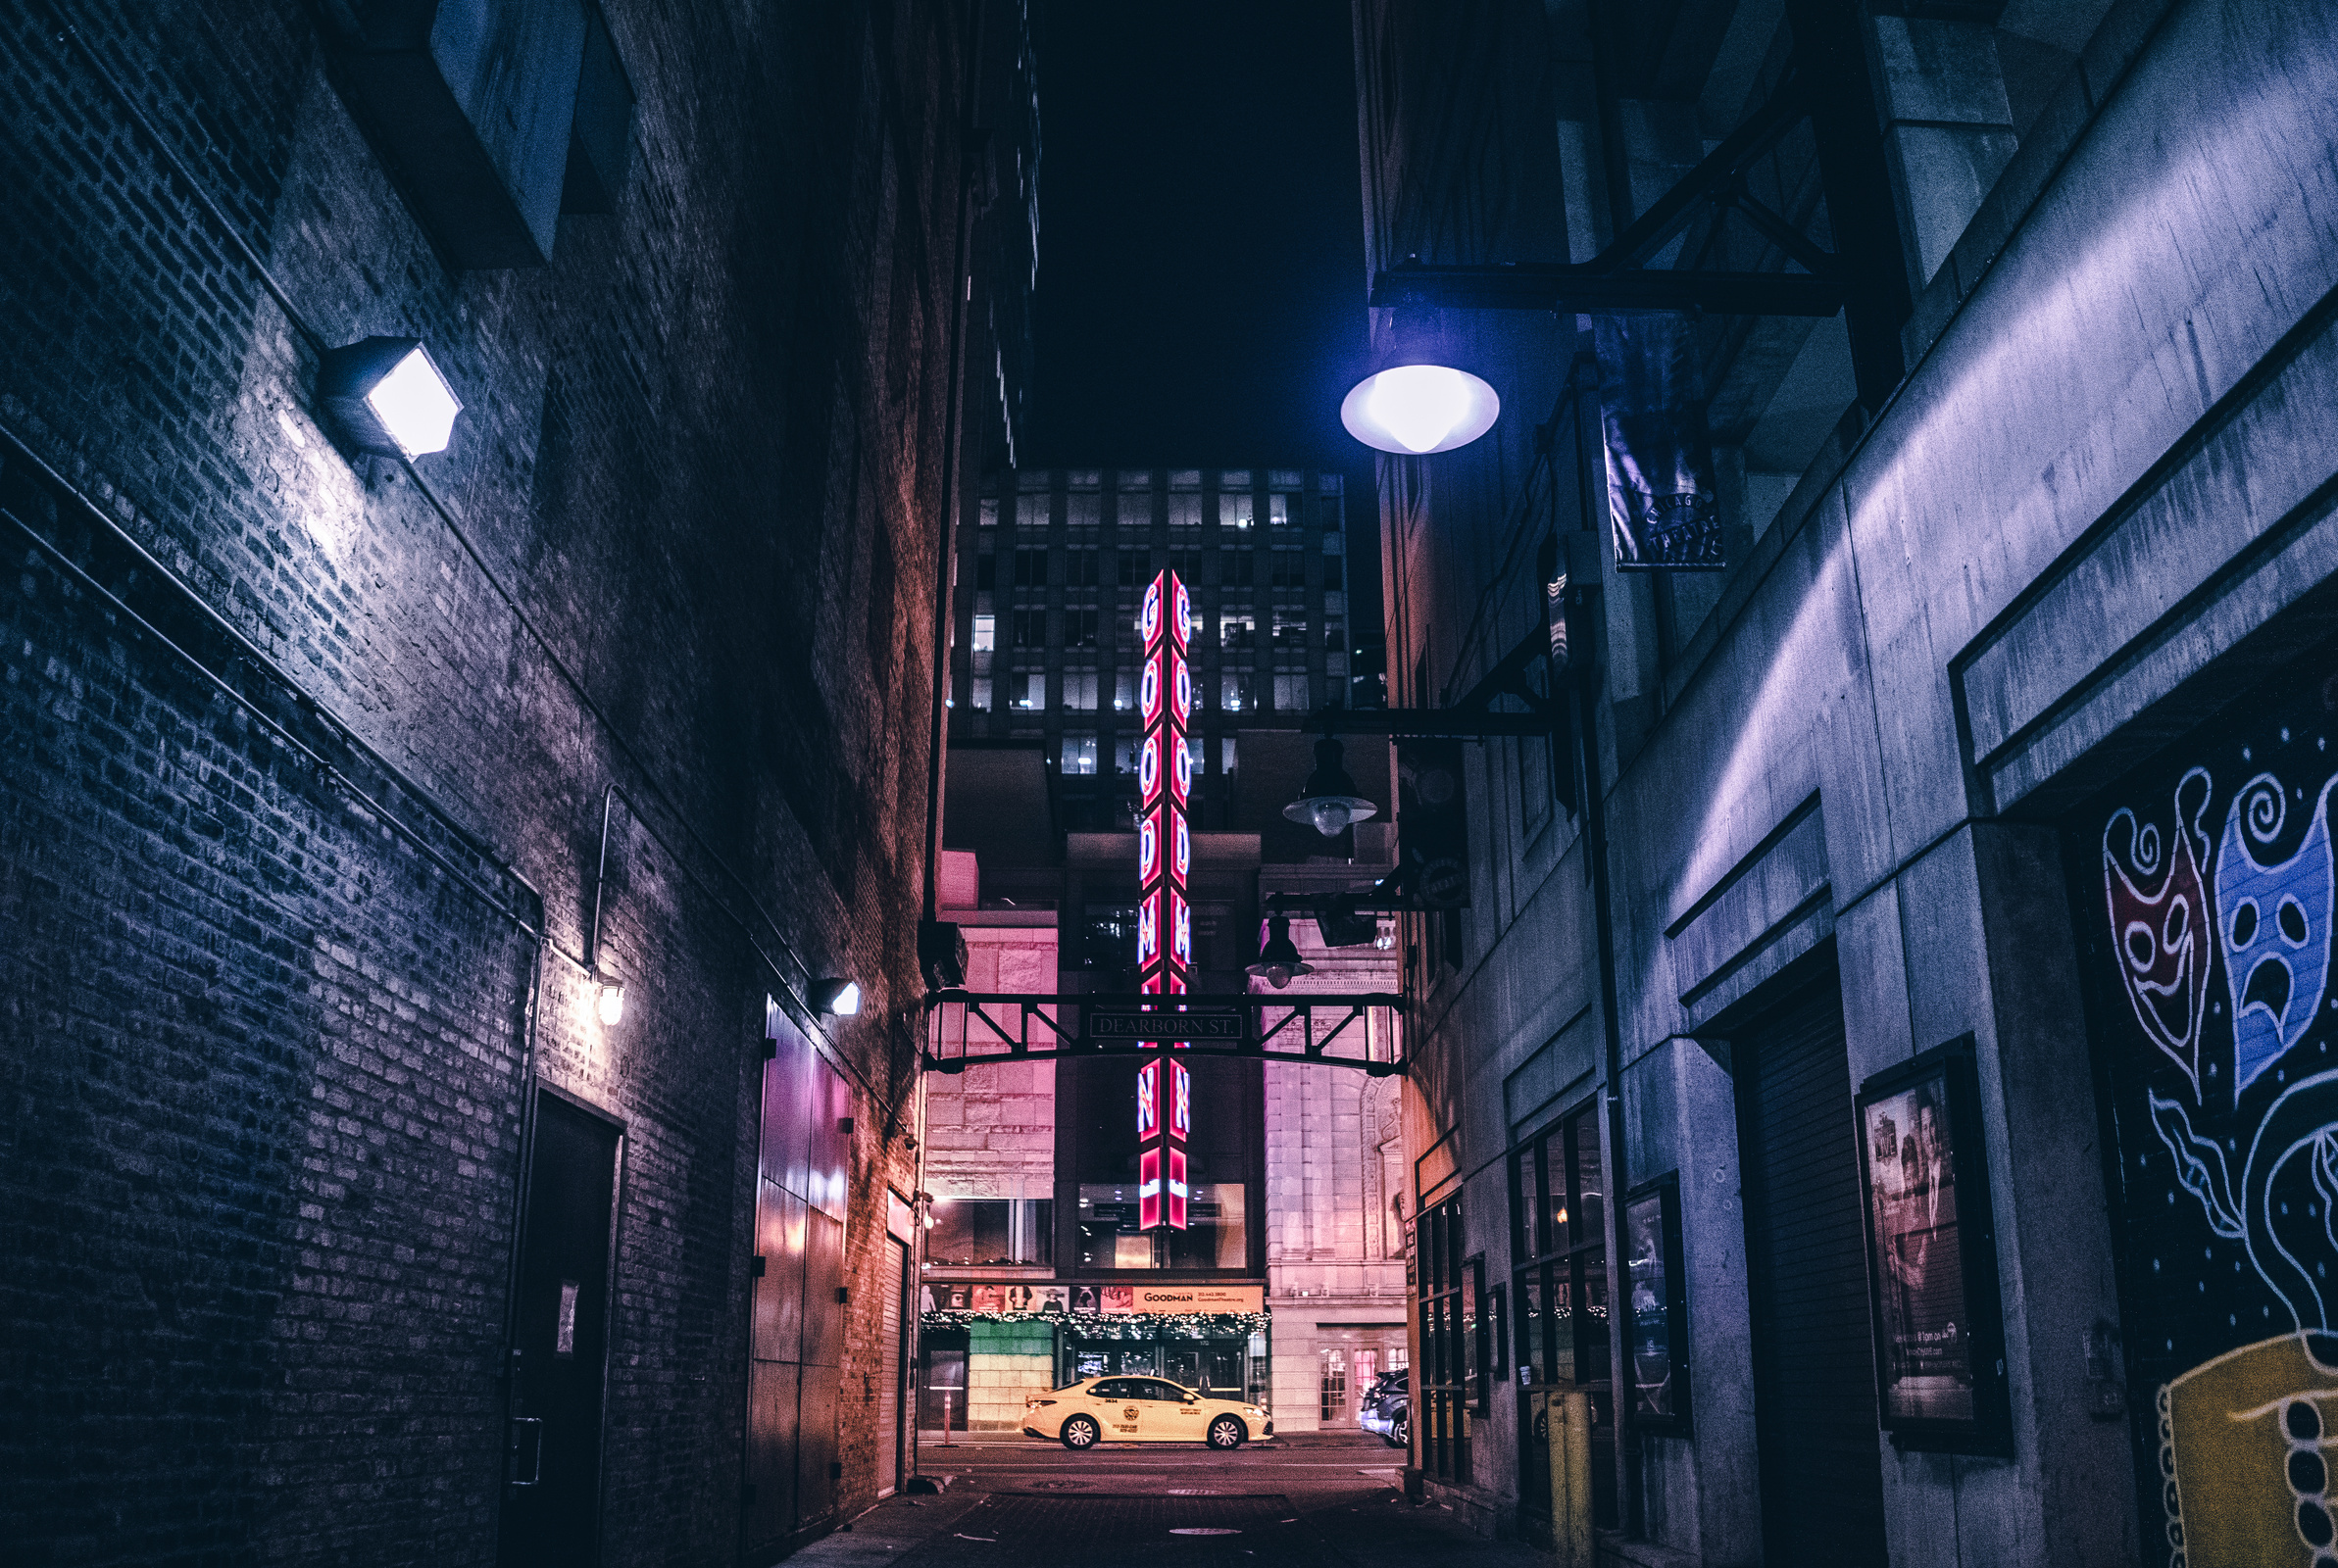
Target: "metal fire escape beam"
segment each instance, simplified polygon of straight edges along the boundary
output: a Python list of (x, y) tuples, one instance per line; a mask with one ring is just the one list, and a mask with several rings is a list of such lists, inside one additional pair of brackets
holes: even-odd
[[(1824, 318), (1841, 311), (1847, 295), (1832, 257), (1743, 191), (1745, 172), (1812, 111), (1797, 76), (1790, 76), (1768, 100), (1595, 257), (1581, 264), (1425, 265), (1408, 262), (1384, 270), (1376, 276), (1369, 304), (1378, 308), (1419, 305), (1450, 308), (1539, 310), (1567, 314), (1620, 310), (1702, 310), (1712, 314)], [(1645, 269), (1640, 265), (1685, 227), (1707, 202), (1737, 208), (1766, 236), (1808, 270), (1807, 273)]]
[(1655, 202), (1598, 255), (1582, 265), (1587, 271), (1614, 272), (1642, 264), (1694, 218), (1699, 205), (1741, 183), (1748, 169), (1810, 112), (1796, 77), (1790, 75), (1766, 102)]
[(1709, 314), (1825, 318), (1840, 312), (1845, 302), (1845, 287), (1834, 277), (1799, 273), (1635, 270), (1615, 272), (1593, 271), (1590, 265), (1507, 264), (1483, 267), (1406, 265), (1381, 271), (1368, 303), (1375, 308), (1420, 305), (1457, 309), (1548, 311), (1563, 315), (1630, 310), (1701, 310)]

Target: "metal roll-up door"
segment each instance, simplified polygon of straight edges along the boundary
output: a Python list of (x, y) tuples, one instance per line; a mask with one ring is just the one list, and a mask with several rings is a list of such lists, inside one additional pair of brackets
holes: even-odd
[(1766, 1560), (1773, 1564), (1884, 1565), (1886, 1555), (1873, 1362), (1852, 1094), (1838, 983), (1833, 975), (1731, 1038), (1747, 1234), (1758, 1446)]
[(901, 1389), (904, 1357), (903, 1299), (907, 1287), (906, 1250), (900, 1242), (887, 1238), (885, 1245), (886, 1267), (882, 1276), (882, 1366), (878, 1388), (878, 1429), (876, 1438), (879, 1495), (892, 1492), (898, 1486), (901, 1440)]

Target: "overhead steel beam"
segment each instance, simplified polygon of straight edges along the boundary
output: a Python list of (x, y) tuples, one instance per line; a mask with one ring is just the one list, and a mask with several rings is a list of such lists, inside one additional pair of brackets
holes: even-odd
[(1368, 304), (1377, 308), (1418, 305), (1457, 309), (1548, 311), (1564, 315), (1625, 310), (1702, 310), (1710, 314), (1825, 318), (1843, 309), (1846, 288), (1838, 278), (1801, 273), (1639, 270), (1604, 270), (1587, 264), (1401, 265), (1379, 272)]
[[(1584, 263), (1454, 266), (1400, 263), (1376, 275), (1369, 304), (1379, 309), (1411, 305), (1460, 309), (1551, 311), (1561, 315), (1624, 310), (1701, 310), (1710, 314), (1823, 318), (1843, 310), (1848, 295), (1837, 260), (1744, 192), (1746, 173), (1814, 109), (1795, 74), (1725, 139), (1618, 233), (1604, 251)], [(1721, 271), (1643, 267), (1709, 205), (1738, 209), (1764, 236), (1808, 270), (1805, 273)]]
[(953, 989), (931, 992), (924, 998), (929, 1019), (921, 1062), (925, 1070), (954, 1075), (971, 1067), (1075, 1056), (1153, 1055), (1162, 1048), (1162, 1036), (1186, 1037), (1180, 1060), (1252, 1059), (1355, 1068), (1375, 1077), (1401, 1075), (1407, 1065), (1399, 1053), (1375, 1057), (1363, 1020), (1374, 1008), (1403, 1011), (1403, 996), (1377, 993), (1190, 993), (1167, 1011), (1164, 995), (1152, 993), (981, 993)]

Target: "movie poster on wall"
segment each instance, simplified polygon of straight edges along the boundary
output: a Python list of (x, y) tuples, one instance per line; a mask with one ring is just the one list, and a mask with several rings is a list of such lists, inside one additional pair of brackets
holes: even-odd
[(2091, 1409), (2130, 1419), (2146, 1562), (2211, 1568), (2329, 1561), (2335, 1536), (2328, 1457), (2338, 1400), (2338, 1061), (2330, 991), (2333, 873), (2330, 810), (2338, 774), (2338, 661), (2327, 656), (2237, 699), (2214, 721), (2107, 791), (2074, 818), (2065, 841), (2087, 1018), (2114, 1144), (2112, 1208), (2119, 1228), (2119, 1318), (2092, 1338), (2124, 1344), (2123, 1388), (2109, 1353), (2089, 1372)]
[(1902, 1446), (1970, 1452), (2006, 1452), (2010, 1434), (1993, 1233), (1981, 1142), (1970, 1036), (1868, 1080), (1857, 1100), (1881, 1424)]

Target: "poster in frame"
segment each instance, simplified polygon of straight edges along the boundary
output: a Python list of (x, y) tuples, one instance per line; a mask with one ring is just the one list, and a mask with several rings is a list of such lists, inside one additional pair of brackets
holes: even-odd
[(1855, 1099), (1880, 1425), (1901, 1449), (2001, 1455), (2013, 1453), (2001, 1298), (1972, 1037), (1968, 1034), (1866, 1080)]

